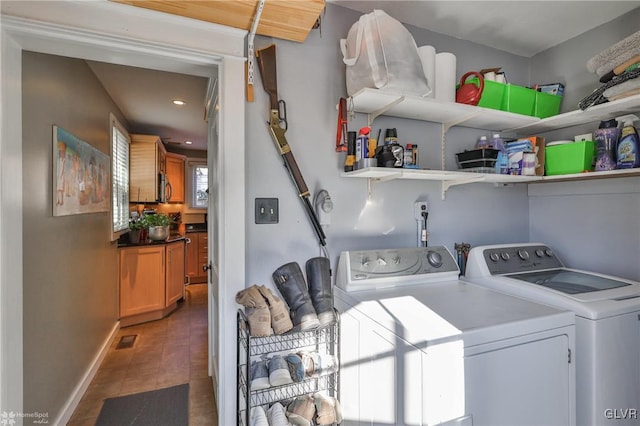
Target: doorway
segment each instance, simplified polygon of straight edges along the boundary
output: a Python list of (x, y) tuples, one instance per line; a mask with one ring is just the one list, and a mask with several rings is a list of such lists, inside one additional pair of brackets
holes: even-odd
[[(234, 32), (211, 25), (196, 25), (190, 20), (178, 17), (166, 17), (143, 10), (137, 10), (110, 2), (71, 3), (57, 2), (33, 5), (28, 2), (2, 2), (2, 140), (0, 146), (0, 171), (4, 189), (0, 195), (0, 233), (3, 237), (0, 247), (1, 280), (0, 357), (2, 380), (0, 391), (0, 410), (22, 412), (23, 405), (22, 382), (22, 269), (30, 260), (22, 257), (22, 129), (22, 112), (20, 108), (21, 86), (20, 64), (22, 50), (26, 50), (101, 61), (116, 61), (121, 64), (184, 72), (218, 65), (220, 72), (220, 124), (215, 168), (219, 192), (212, 197), (217, 202), (214, 213), (215, 222), (210, 220), (210, 232), (215, 235), (217, 258), (212, 259), (216, 273), (212, 274), (213, 310), (220, 324), (230, 322), (236, 315), (232, 295), (244, 286), (244, 191), (238, 191), (238, 183), (244, 189), (244, 169), (237, 166), (238, 155), (244, 156), (244, 148), (243, 60), (242, 55), (243, 31)], [(211, 360), (214, 385), (222, 424), (232, 423), (235, 416), (235, 401), (219, 390), (234, 386), (235, 336), (232, 330), (218, 330), (216, 337), (219, 345)], [(52, 419), (63, 422), (76, 401), (77, 385), (62, 389), (49, 389), (69, 396), (61, 405), (49, 407)], [(224, 167), (232, 151), (234, 168)], [(233, 241), (226, 237), (227, 233), (234, 235)], [(225, 225), (214, 228), (213, 223)], [(222, 280), (225, 286), (217, 285)]]

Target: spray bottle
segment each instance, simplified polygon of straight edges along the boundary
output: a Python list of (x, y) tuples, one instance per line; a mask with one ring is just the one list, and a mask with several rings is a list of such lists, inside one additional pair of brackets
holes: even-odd
[(629, 120), (624, 122), (617, 148), (617, 169), (623, 169), (640, 167), (640, 156), (639, 151), (640, 143), (638, 134), (636, 130), (633, 126), (633, 121)]

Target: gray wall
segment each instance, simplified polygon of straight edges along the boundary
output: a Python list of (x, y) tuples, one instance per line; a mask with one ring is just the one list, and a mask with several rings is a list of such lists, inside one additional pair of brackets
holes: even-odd
[(117, 321), (117, 246), (109, 242), (109, 212), (57, 217), (52, 217), (52, 126), (56, 124), (108, 154), (110, 150), (109, 139), (109, 111), (121, 118), (121, 114), (85, 63), (79, 60), (26, 52), (23, 56), (23, 158), (24, 318), (24, 412), (47, 412), (50, 419), (55, 419)]
[[(336, 107), (339, 97), (345, 96), (345, 70), (339, 47), (339, 40), (361, 14), (329, 4), (323, 20), (322, 36), (316, 31), (311, 32), (304, 44), (276, 40), (279, 94), (287, 103), (289, 127), (287, 138), (312, 194), (323, 188), (329, 191), (335, 205), (327, 232), (328, 242), (333, 268), (342, 250), (417, 246), (417, 225), (413, 215), (413, 204), (417, 199), (430, 202), (429, 215), (430, 245), (445, 245), (452, 251), (455, 242), (465, 241), (474, 245), (528, 240), (528, 200), (525, 186), (495, 187), (490, 184), (476, 184), (449, 189), (445, 201), (440, 200), (441, 183), (418, 181), (393, 181), (373, 184), (371, 200), (367, 202), (367, 180), (341, 177), (345, 153), (335, 153)], [(316, 240), (293, 185), (271, 140), (265, 123), (268, 117), (268, 101), (259, 80), (255, 89), (255, 102), (247, 104), (247, 189), (247, 283), (272, 284), (271, 274), (278, 266), (291, 261), (298, 261), (303, 268), (307, 259), (320, 254)], [(464, 59), (459, 74), (474, 67), (474, 59), (483, 64), (503, 66), (514, 74), (527, 75), (527, 59), (416, 28), (410, 28), (419, 45), (433, 44), (438, 51), (449, 51)], [(381, 117), (373, 122), (373, 134), (380, 128), (397, 127), (401, 144), (416, 143), (419, 147), (420, 167), (440, 169), (440, 126), (429, 122)], [(479, 136), (490, 132), (455, 127), (447, 134), (447, 169), (455, 169), (454, 153), (473, 146)], [(254, 201), (255, 197), (277, 197), (280, 204), (280, 223), (273, 225), (254, 225)], [(366, 115), (358, 114), (348, 125), (351, 131), (366, 124)], [(255, 40), (258, 49), (274, 41), (260, 37)]]
[[(640, 281), (640, 177), (625, 179), (530, 185), (530, 240), (544, 242), (552, 246), (568, 266), (621, 276)], [(565, 83), (566, 96), (563, 100), (563, 110), (576, 110), (578, 101), (600, 85), (598, 75), (587, 72), (586, 63), (592, 56), (639, 30), (640, 7), (632, 12), (537, 55), (531, 59), (532, 81)], [(547, 141), (571, 138), (576, 135), (593, 132), (598, 126), (598, 121), (584, 125), (573, 127), (545, 134)]]

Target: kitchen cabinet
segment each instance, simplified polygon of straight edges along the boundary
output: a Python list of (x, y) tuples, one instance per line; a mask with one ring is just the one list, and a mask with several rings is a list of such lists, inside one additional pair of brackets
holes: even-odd
[(451, 126), (462, 126), (494, 131), (499, 129), (503, 132), (513, 132), (520, 136), (550, 131), (611, 118), (640, 111), (640, 94), (622, 99), (594, 106), (584, 111), (579, 110), (561, 114), (543, 119), (502, 111), (463, 104), (440, 101), (436, 99), (405, 95), (400, 95), (374, 89), (364, 88), (351, 97), (354, 112), (367, 113), (369, 125), (377, 117), (381, 115), (435, 122), (442, 125), (442, 170), (397, 169), (374, 167), (343, 173), (342, 177), (357, 178), (366, 178), (370, 181), (385, 181), (395, 179), (442, 181), (442, 200), (450, 186), (479, 182), (503, 184), (549, 182), (598, 179), (640, 176), (640, 169), (630, 169), (567, 175), (545, 176), (517, 176), (444, 170), (446, 133)]
[(178, 243), (173, 243), (166, 245), (166, 261), (165, 288), (166, 292), (165, 299), (165, 308), (183, 298), (185, 279), (185, 245), (182, 241)]
[(159, 136), (153, 135), (131, 134), (130, 155), (130, 176), (129, 186), (130, 202), (148, 203), (161, 201), (160, 175), (166, 175), (166, 150)]
[(189, 233), (188, 238), (191, 242), (187, 243), (186, 268), (186, 274), (190, 283), (202, 283), (207, 282), (208, 274), (203, 268), (208, 264), (208, 234), (205, 232), (197, 232), (193, 233)]
[(167, 193), (167, 202), (184, 203), (185, 201), (185, 167), (186, 157), (182, 155), (167, 152), (166, 157), (166, 171), (167, 181), (170, 187), (169, 195)]
[(122, 327), (162, 318), (177, 308), (177, 301), (183, 297), (185, 275), (184, 248), (184, 240), (163, 244), (154, 244), (146, 246), (119, 247), (119, 295), (120, 303), (119, 312), (120, 322)]

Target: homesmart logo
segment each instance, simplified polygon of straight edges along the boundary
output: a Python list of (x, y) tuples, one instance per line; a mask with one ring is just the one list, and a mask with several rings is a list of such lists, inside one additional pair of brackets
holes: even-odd
[(11, 412), (2, 411), (0, 414), (0, 426), (5, 426), (16, 425), (18, 419), (33, 419), (32, 424), (49, 424), (48, 413), (35, 412), (27, 413), (16, 412), (10, 411)]

